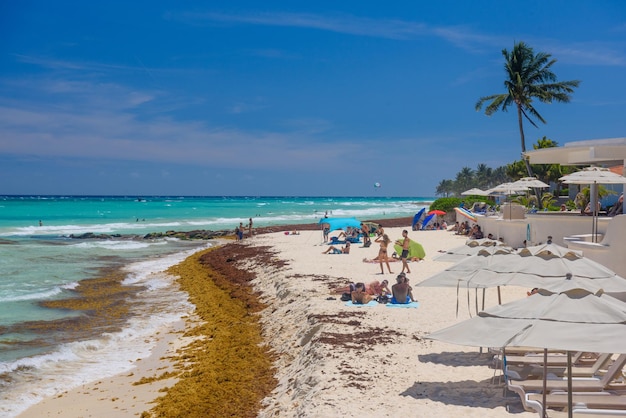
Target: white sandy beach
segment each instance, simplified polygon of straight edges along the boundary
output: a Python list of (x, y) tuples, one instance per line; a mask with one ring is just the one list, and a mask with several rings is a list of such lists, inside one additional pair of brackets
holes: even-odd
[[(262, 315), (267, 340), (280, 357), (277, 364), (278, 387), (265, 401), (259, 417), (378, 417), (382, 416), (443, 417), (531, 417), (537, 414), (521, 411), (518, 397), (504, 399), (502, 385), (491, 383), (494, 373), (489, 355), (480, 353), (478, 348), (454, 346), (423, 339), (426, 334), (469, 317), (466, 291), (461, 291), (459, 315), (455, 315), (457, 299), (456, 288), (419, 288), (414, 285), (453, 263), (433, 260), (440, 251), (464, 244), (466, 239), (445, 231), (409, 231), (409, 237), (423, 245), (427, 255), (424, 261), (410, 263), (411, 272), (408, 276), (420, 305), (416, 308), (390, 308), (384, 305), (369, 307), (348, 307), (329, 291), (329, 283), (368, 282), (385, 278), (392, 284), (401, 269), (401, 262), (390, 263), (395, 274), (379, 275), (380, 265), (362, 262), (364, 258), (374, 258), (378, 252), (378, 243), (364, 249), (357, 243), (348, 255), (325, 255), (321, 253), (326, 247), (319, 231), (303, 231), (298, 235), (273, 234), (261, 235), (245, 242), (273, 247), (277, 257), (290, 263), (279, 272), (270, 267), (251, 265), (258, 273), (255, 285), (269, 306)], [(165, 333), (153, 357), (138, 362), (133, 374), (104, 379), (42, 402), (23, 413), (20, 417), (135, 417), (151, 408), (150, 401), (159, 396), (158, 389), (172, 382), (158, 382), (135, 386), (131, 384), (143, 376), (149, 377), (162, 373), (167, 364), (163, 357), (165, 352), (180, 347), (183, 341), (175, 341), (178, 333)], [(509, 287), (501, 289), (503, 303), (525, 296), (526, 289)], [(486, 306), (498, 304), (495, 288), (487, 291)], [(385, 229), (392, 240), (400, 238), (402, 228)], [(513, 413), (506, 411), (507, 402), (511, 403)]]
[[(374, 258), (378, 252), (378, 243), (366, 249), (354, 244), (349, 255), (322, 255), (321, 233), (304, 231), (299, 235), (274, 234), (255, 238), (255, 243), (274, 246), (290, 263), (290, 270), (280, 273), (268, 272), (258, 278), (257, 283), (271, 305), (263, 319), (271, 340), (284, 357), (278, 373), (279, 386), (267, 403), (261, 417), (403, 416), (424, 417), (500, 417), (512, 415), (505, 408), (502, 386), (490, 383), (494, 373), (489, 355), (479, 353), (479, 348), (455, 346), (423, 339), (424, 335), (469, 317), (466, 291), (462, 291), (458, 319), (456, 315), (456, 288), (416, 288), (415, 284), (452, 264), (433, 260), (439, 251), (462, 245), (466, 239), (445, 231), (409, 231), (409, 237), (423, 245), (427, 255), (425, 261), (409, 263), (412, 273), (408, 275), (420, 308), (390, 308), (384, 305), (369, 307), (349, 307), (339, 300), (325, 300), (330, 296), (327, 287), (320, 277), (339, 278), (367, 283), (385, 278), (394, 284), (396, 275), (379, 275), (380, 265), (362, 262), (363, 258)], [(525, 296), (526, 289), (508, 287), (502, 290), (503, 303)], [(510, 397), (516, 417), (531, 417), (537, 414), (520, 411), (519, 399)], [(335, 346), (322, 342), (336, 340), (335, 334), (354, 335), (343, 345)], [(496, 289), (487, 290), (486, 307), (497, 304)], [(385, 228), (391, 240), (401, 238), (401, 228)], [(401, 272), (401, 262), (392, 262), (393, 273)], [(311, 318), (312, 315), (326, 315), (325, 319)]]

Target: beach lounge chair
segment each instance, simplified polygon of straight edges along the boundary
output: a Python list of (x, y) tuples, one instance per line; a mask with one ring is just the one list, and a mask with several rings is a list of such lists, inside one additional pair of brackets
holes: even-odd
[[(622, 370), (626, 362), (626, 354), (622, 354), (613, 362), (605, 374), (601, 377), (583, 378), (578, 378), (574, 377), (572, 381), (572, 387), (574, 392), (598, 392), (607, 391), (613, 389), (619, 389), (626, 390), (626, 383), (622, 382), (615, 383), (614, 380), (622, 377)], [(524, 403), (526, 393), (541, 393), (543, 389), (544, 380), (540, 378), (538, 379), (520, 380), (506, 379), (507, 383), (507, 389), (512, 391), (518, 394)], [(569, 388), (567, 378), (548, 378), (546, 382), (546, 388), (548, 392), (557, 391), (565, 391)]]
[[(573, 408), (572, 410), (574, 418), (608, 418), (617, 416), (618, 417), (626, 417), (626, 410), (593, 409), (583, 408)], [(568, 418), (568, 412), (558, 411), (554, 411), (548, 410), (548, 418)]]
[[(536, 347), (518, 346), (507, 346), (505, 350), (502, 348), (489, 348), (490, 353), (499, 354), (501, 355), (504, 351), (508, 355), (536, 355), (540, 353), (543, 355), (543, 350)], [(548, 354), (552, 354), (557, 353), (562, 354), (566, 354), (566, 351), (562, 350), (556, 350), (548, 349)], [(480, 240), (474, 240), (476, 244), (474, 245), (482, 245), (484, 244), (479, 244)], [(471, 246), (469, 240), (467, 246)]]
[[(626, 395), (622, 394), (616, 394), (607, 392), (591, 393), (572, 393), (572, 404), (580, 409), (582, 405), (584, 408), (597, 409), (626, 410)], [(566, 408), (568, 405), (568, 396), (567, 392), (559, 392), (546, 395), (546, 408)], [(543, 394), (526, 394), (525, 405), (536, 411), (541, 415), (543, 408)]]
[[(543, 353), (528, 353), (524, 355), (510, 355), (505, 353), (507, 365), (519, 365), (521, 366), (529, 364), (536, 365), (543, 365), (544, 359)], [(549, 365), (558, 366), (567, 366), (567, 355), (564, 353), (549, 353), (547, 361)], [(572, 355), (572, 363), (578, 365), (581, 361), (584, 362), (591, 363), (595, 360), (583, 360), (583, 352), (577, 352)]]
[[(519, 380), (525, 380), (532, 376), (542, 377), (544, 373), (544, 368), (542, 364), (525, 364), (522, 366), (508, 365), (504, 372), (510, 379)], [(572, 376), (577, 377), (592, 377), (597, 374), (600, 370), (607, 368), (607, 367), (611, 360), (612, 354), (604, 353), (599, 355), (593, 364), (589, 365), (573, 366), (572, 369)], [(567, 367), (556, 367), (548, 362), (547, 374), (563, 377), (567, 375)]]

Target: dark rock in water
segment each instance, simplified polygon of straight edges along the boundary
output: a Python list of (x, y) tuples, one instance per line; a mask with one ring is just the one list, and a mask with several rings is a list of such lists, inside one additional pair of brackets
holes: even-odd
[(90, 232), (81, 234), (78, 235), (72, 234), (68, 237), (75, 239), (111, 239), (112, 237), (111, 235), (105, 234), (95, 234), (93, 233)]
[[(164, 238), (168, 237), (183, 240), (209, 240), (222, 237), (235, 235), (235, 230), (226, 230), (216, 231), (206, 230), (178, 231), (170, 230), (165, 232), (155, 232), (149, 233), (143, 236), (114, 234), (95, 234), (90, 232), (76, 235), (72, 234), (69, 238), (78, 239), (109, 239), (113, 238), (120, 239), (143, 239), (150, 240)], [(320, 226), (317, 222), (308, 224), (288, 225), (278, 225), (254, 228), (254, 235), (276, 232), (285, 231), (314, 230), (320, 230)], [(369, 220), (369, 222), (379, 223), (386, 227), (405, 227), (412, 224), (412, 216), (403, 218), (378, 220)]]
[(233, 231), (222, 231), (200, 230), (194, 230), (192, 231), (177, 231), (155, 232), (147, 234), (142, 238), (147, 239), (157, 239), (166, 237), (175, 238), (182, 240), (207, 240), (235, 234)]

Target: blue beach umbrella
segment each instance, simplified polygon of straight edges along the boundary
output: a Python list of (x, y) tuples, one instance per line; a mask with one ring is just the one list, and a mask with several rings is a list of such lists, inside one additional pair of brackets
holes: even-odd
[(348, 227), (356, 228), (360, 228), (361, 221), (357, 220), (357, 219), (353, 217), (351, 218), (321, 218), (318, 224), (329, 224), (329, 232), (336, 230), (342, 229), (346, 229)]

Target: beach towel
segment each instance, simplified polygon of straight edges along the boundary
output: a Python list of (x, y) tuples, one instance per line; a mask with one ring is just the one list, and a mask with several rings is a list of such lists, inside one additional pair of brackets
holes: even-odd
[(347, 242), (344, 240), (340, 240), (336, 237), (331, 237), (329, 243), (328, 241), (328, 245), (335, 244), (344, 244)]
[(387, 307), (394, 308), (418, 308), (419, 306), (419, 302), (411, 302), (407, 304), (396, 304), (390, 303), (386, 304)]
[(377, 302), (373, 300), (365, 304), (355, 304), (350, 301), (345, 303), (346, 306), (355, 307), (372, 307), (378, 305), (378, 302)]

